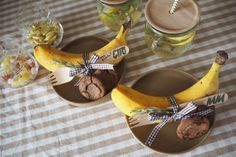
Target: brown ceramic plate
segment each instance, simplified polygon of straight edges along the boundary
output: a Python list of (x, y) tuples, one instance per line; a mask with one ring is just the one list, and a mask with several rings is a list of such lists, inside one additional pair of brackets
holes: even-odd
[[(53, 86), (53, 88), (56, 92), (63, 100), (72, 105), (83, 107), (88, 106), (92, 106), (106, 101), (110, 99), (110, 93), (109, 93), (103, 97), (97, 100), (93, 101), (85, 99), (80, 93), (77, 87), (73, 85), (79, 80), (76, 76), (73, 80), (67, 83), (61, 85)], [(89, 52), (94, 51), (102, 47), (108, 43), (108, 41), (104, 39), (92, 36), (86, 36), (88, 37), (83, 37), (75, 40), (68, 44), (64, 47), (62, 49), (63, 51), (72, 53), (81, 52)], [(120, 77), (119, 81), (121, 81), (123, 77), (125, 68), (125, 61), (123, 60), (122, 62), (115, 66), (115, 69)]]
[[(137, 90), (141, 92), (146, 94), (160, 96), (164, 96), (171, 95), (189, 87), (197, 81), (197, 79), (191, 75), (185, 72), (178, 70), (166, 68), (161, 68), (163, 69), (158, 69), (152, 72), (145, 75), (139, 79), (134, 83), (132, 87)], [(171, 123), (166, 124), (161, 130), (158, 134), (153, 144), (149, 147), (144, 144), (148, 136), (152, 130), (155, 126), (155, 124), (149, 125), (144, 126), (131, 129), (129, 125), (128, 117), (126, 115), (126, 120), (129, 127), (134, 137), (143, 145), (159, 153), (170, 154), (176, 154), (186, 152), (194, 148), (202, 143), (208, 135), (209, 135), (210, 131), (202, 137), (192, 140), (187, 141), (179, 139), (176, 134), (176, 129), (179, 123), (179, 121)], [(214, 115), (209, 118), (211, 127), (211, 129), (214, 122)]]

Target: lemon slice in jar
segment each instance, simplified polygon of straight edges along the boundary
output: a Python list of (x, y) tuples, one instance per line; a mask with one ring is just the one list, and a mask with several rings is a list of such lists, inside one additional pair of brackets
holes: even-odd
[[(178, 46), (185, 45), (191, 42), (192, 42), (192, 41), (194, 38), (196, 33), (194, 32), (192, 33), (190, 33), (184, 36), (176, 37), (167, 37), (168, 40), (175, 41), (178, 43), (176, 44), (170, 44), (173, 46)], [(184, 42), (181, 42), (182, 41)]]
[(119, 21), (120, 21), (119, 10), (113, 7), (108, 8), (105, 12), (101, 12), (103, 13), (100, 15), (101, 22), (102, 20), (104, 24), (108, 27), (113, 30), (118, 30), (120, 28)]
[(134, 25), (140, 20), (142, 13), (139, 11), (135, 10), (133, 6), (131, 6), (128, 12), (132, 20), (132, 24)]

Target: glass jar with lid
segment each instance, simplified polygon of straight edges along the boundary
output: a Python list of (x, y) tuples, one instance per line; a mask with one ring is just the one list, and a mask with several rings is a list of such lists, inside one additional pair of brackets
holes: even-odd
[(44, 4), (42, 0), (38, 0), (38, 1), (31, 2), (19, 8), (17, 13), (15, 26), (20, 30), (20, 31), (23, 37), (23, 40), (28, 42), (29, 43), (34, 46), (40, 44), (47, 44), (56, 47), (61, 43), (63, 36), (64, 33), (63, 28), (61, 24), (52, 14), (48, 7)]
[(146, 20), (145, 31), (145, 40), (148, 48), (158, 56), (162, 58), (170, 58), (179, 56), (186, 52), (190, 47), (196, 34), (196, 29), (198, 25), (200, 18), (200, 13), (198, 5), (196, 4), (194, 0), (181, 0), (177, 6), (176, 11), (171, 15), (170, 10), (174, 1), (175, 0), (149, 0), (145, 7), (145, 16)]
[(99, 14), (99, 16), (102, 22), (109, 28), (114, 31), (118, 31), (123, 23), (130, 19), (131, 21), (131, 27), (135, 26), (139, 21), (141, 17), (142, 13), (143, 6), (142, 4), (142, 0), (97, 0), (97, 6)]

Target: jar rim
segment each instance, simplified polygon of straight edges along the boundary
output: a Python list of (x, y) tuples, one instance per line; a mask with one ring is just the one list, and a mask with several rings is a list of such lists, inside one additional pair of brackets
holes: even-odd
[(195, 26), (188, 30), (183, 32), (175, 33), (169, 33), (161, 31), (155, 28), (147, 21), (147, 24), (149, 24), (150, 28), (156, 33), (160, 35), (162, 34), (165, 35), (180, 36), (184, 34), (187, 34), (193, 30), (197, 28), (198, 24), (195, 25)]
[[(151, 25), (153, 30), (154, 29), (161, 33), (173, 35), (179, 34), (186, 33), (196, 28), (198, 25), (200, 21), (200, 9), (197, 3), (193, 0), (189, 0), (181, 1), (183, 6), (187, 4), (188, 2), (188, 5), (192, 5), (191, 9), (195, 9), (194, 10), (190, 10), (188, 22), (190, 21), (190, 23), (185, 23), (183, 24), (177, 20), (182, 20), (186, 17), (182, 17), (180, 16), (185, 14), (186, 8), (183, 8), (176, 11), (175, 15), (169, 13), (169, 6), (164, 7), (164, 9), (163, 9), (165, 12), (158, 16), (155, 16), (161, 11), (157, 10), (164, 6), (162, 5), (168, 3), (170, 6), (173, 2), (170, 0), (149, 0), (146, 4), (144, 12), (147, 23)], [(178, 19), (174, 19), (174, 17), (180, 18)], [(178, 26), (178, 22), (179, 24), (181, 26)], [(159, 8), (154, 8), (157, 7)]]
[(101, 2), (105, 4), (112, 5), (116, 5), (125, 3), (129, 1), (130, 0), (98, 0)]

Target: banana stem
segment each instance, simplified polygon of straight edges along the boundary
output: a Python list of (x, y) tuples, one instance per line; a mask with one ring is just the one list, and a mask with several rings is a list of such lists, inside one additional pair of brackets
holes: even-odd
[(221, 50), (219, 51), (217, 51), (217, 56), (216, 54), (215, 62), (219, 64), (220, 65), (224, 65), (225, 63), (228, 59), (228, 55), (225, 51)]
[(127, 33), (127, 32), (131, 27), (131, 19), (128, 20), (128, 21), (123, 24), (123, 29), (124, 27), (123, 32), (123, 33)]
[(131, 20), (129, 20), (129, 21), (125, 23), (122, 25), (120, 30), (116, 37), (116, 39), (120, 41), (121, 42), (123, 42), (123, 44), (127, 44), (126, 37), (127, 33), (128, 33), (131, 26)]

